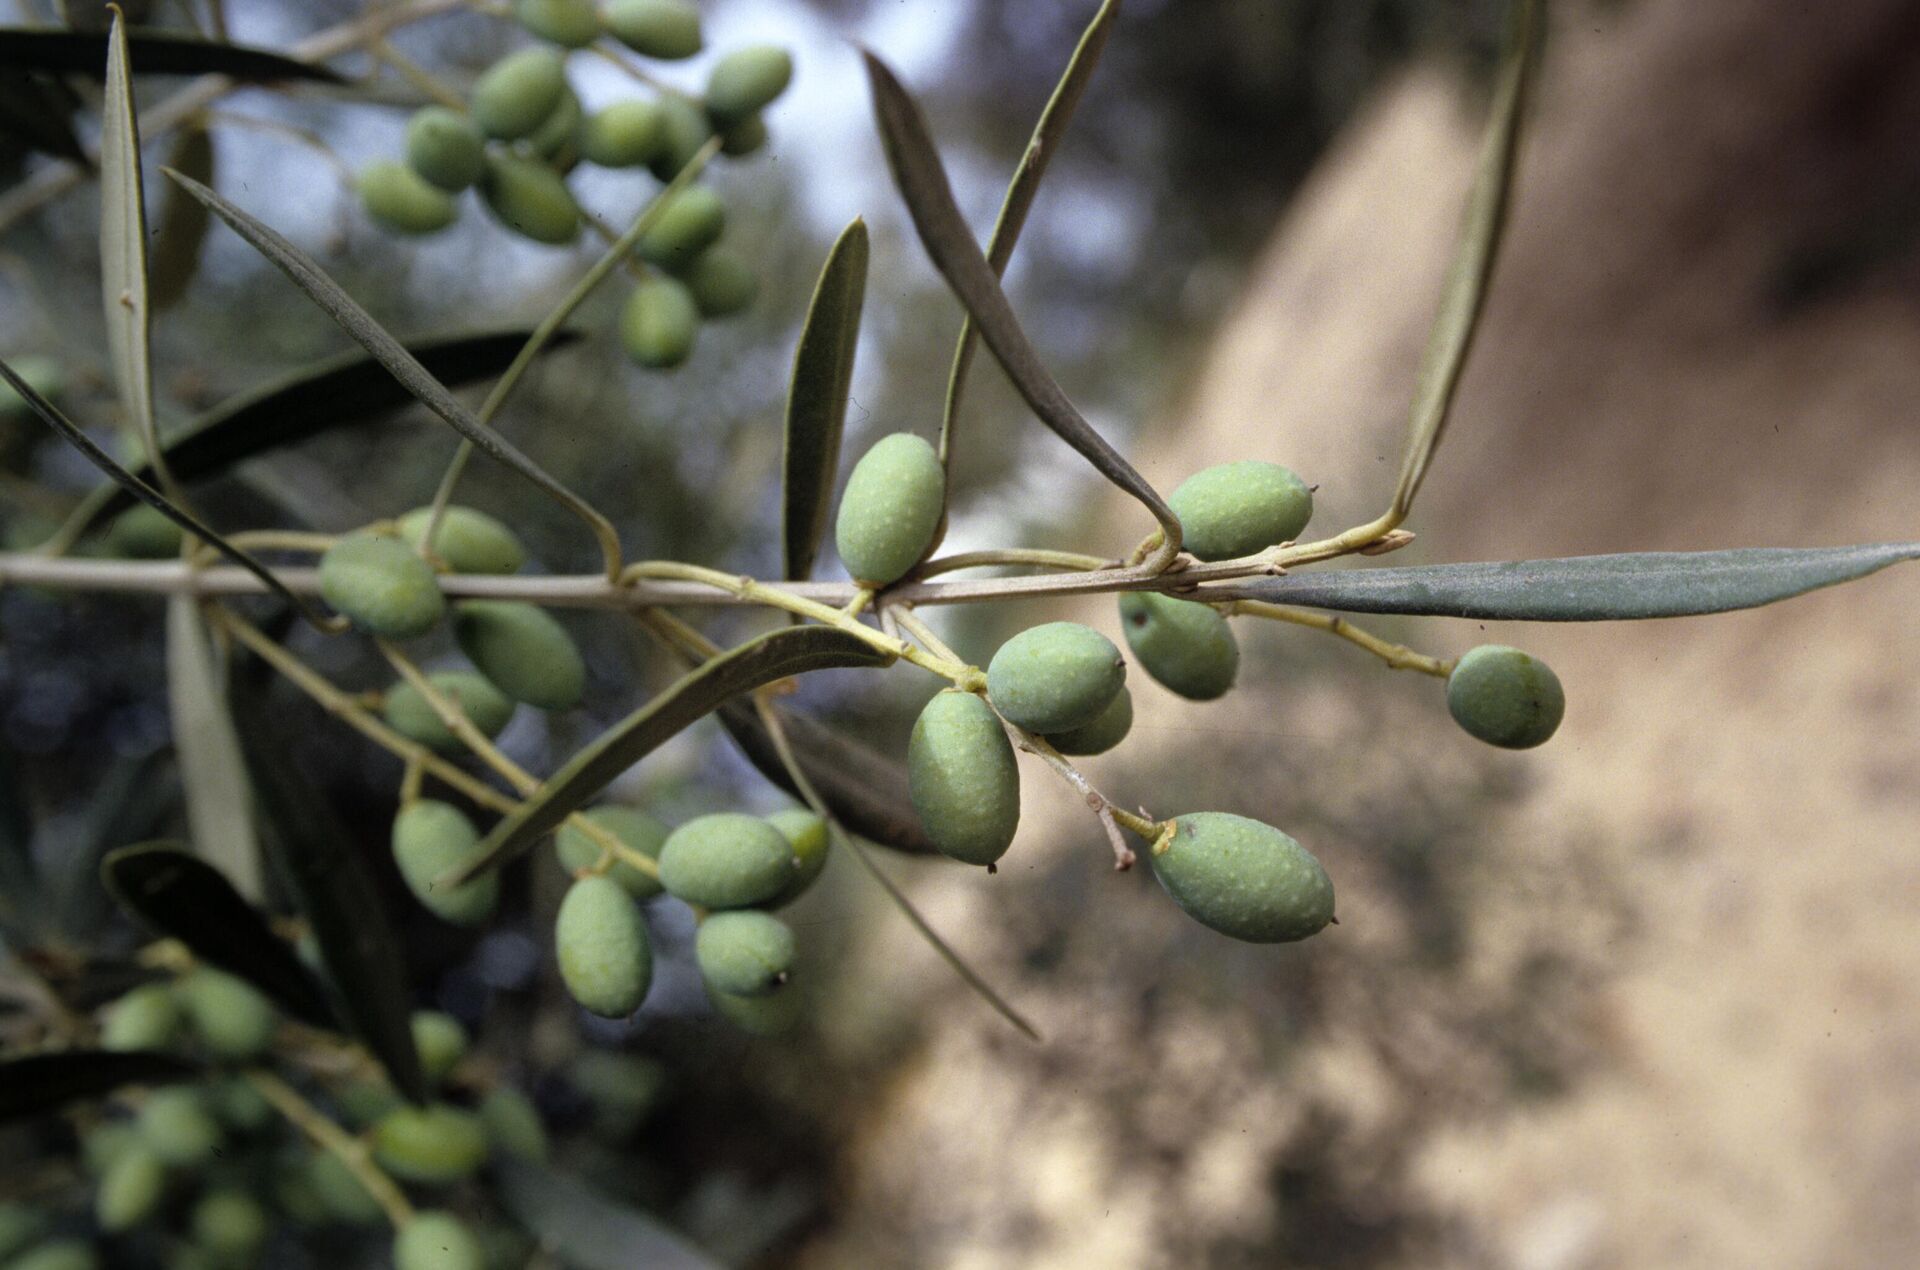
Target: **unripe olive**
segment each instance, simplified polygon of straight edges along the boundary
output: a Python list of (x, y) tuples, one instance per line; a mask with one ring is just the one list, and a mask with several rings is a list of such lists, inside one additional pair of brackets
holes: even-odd
[(1095, 721), (1118, 694), (1125, 680), (1125, 661), (1108, 638), (1081, 623), (1051, 622), (1027, 629), (1007, 641), (996, 652), (988, 666), (988, 694), (995, 708), (1017, 726), (1045, 734), (1069, 731)]
[(696, 957), (704, 980), (715, 991), (734, 996), (764, 996), (785, 984), (791, 971), (795, 951), (792, 931), (784, 922), (763, 912), (749, 910), (714, 913), (701, 923), (696, 938)]
[(624, 1018), (639, 1008), (652, 981), (652, 955), (644, 921), (632, 897), (618, 884), (605, 876), (589, 876), (574, 881), (562, 902), (555, 923), (555, 943), (560, 972), (571, 996), (588, 1011), (606, 1018)]
[(682, 189), (657, 211), (654, 221), (636, 242), (636, 252), (644, 259), (659, 266), (678, 269), (689, 265), (721, 236), (725, 226), (726, 212), (724, 201), (711, 187), (697, 184)]
[(10, 1257), (41, 1237), (47, 1225), (45, 1214), (37, 1208), (21, 1202), (0, 1202), (0, 1260)]
[(793, 847), (779, 829), (759, 818), (735, 812), (700, 816), (680, 826), (670, 834), (660, 853), (661, 881), (667, 891), (687, 903), (720, 910), (762, 904), (780, 894), (797, 873), (798, 863)]
[(269, 1218), (260, 1203), (249, 1194), (237, 1189), (223, 1187), (205, 1193), (194, 1206), (190, 1224), (195, 1241), (219, 1263), (250, 1265), (270, 1233)]
[(698, 328), (699, 314), (693, 296), (684, 284), (674, 278), (656, 277), (641, 283), (633, 290), (623, 310), (621, 321), (622, 344), (630, 359), (640, 366), (653, 369), (669, 369), (683, 364), (691, 354)]
[(794, 849), (798, 869), (788, 884), (768, 903), (768, 907), (780, 907), (796, 899), (813, 885), (825, 868), (830, 842), (830, 836), (827, 824), (819, 815), (805, 808), (781, 810), (766, 817), (767, 821), (782, 833)]
[(545, 611), (523, 602), (472, 600), (457, 606), (454, 625), (457, 643), (484, 676), (509, 697), (544, 710), (567, 710), (577, 705), (584, 694), (586, 671), (580, 652), (563, 626)]
[(497, 873), (489, 871), (456, 886), (439, 885), (438, 879), (450, 870), (468, 861), (480, 838), (471, 823), (457, 807), (436, 800), (420, 799), (401, 809), (394, 822), (391, 841), (397, 867), (415, 897), (436, 916), (454, 925), (473, 926), (488, 920), (497, 904), (499, 881)]
[(90, 1245), (77, 1239), (58, 1239), (43, 1243), (6, 1263), (5, 1270), (99, 1270), (100, 1262), (97, 1254)]
[(896, 432), (879, 440), (863, 455), (850, 474), (842, 495), (835, 525), (837, 550), (850, 574), (859, 582), (886, 586), (910, 571), (931, 549), (944, 507), (946, 474), (933, 447), (920, 436)]
[(113, 1005), (102, 1030), (101, 1041), (103, 1048), (118, 1051), (162, 1049), (173, 1043), (178, 1034), (180, 1019), (179, 1004), (170, 990), (162, 984), (147, 984), (134, 989), (124, 995)]
[(245, 1078), (230, 1076), (216, 1082), (209, 1091), (209, 1100), (217, 1120), (225, 1127), (238, 1133), (257, 1133), (275, 1120), (276, 1114), (271, 1104)]
[(725, 246), (716, 244), (704, 251), (685, 268), (681, 275), (702, 318), (721, 318), (735, 315), (750, 306), (757, 295), (759, 283), (757, 273), (745, 259)]
[(410, 1031), (423, 1073), (432, 1083), (444, 1081), (467, 1051), (469, 1040), (467, 1031), (458, 1020), (447, 1014), (435, 1011), (414, 1011), (410, 1017)]
[(1123, 686), (1110, 704), (1091, 722), (1079, 728), (1060, 733), (1048, 734), (1045, 739), (1061, 754), (1071, 756), (1091, 756), (1104, 753), (1116, 747), (1129, 733), (1134, 716), (1130, 691)]
[(529, 135), (550, 117), (567, 87), (562, 56), (547, 48), (529, 48), (505, 57), (483, 74), (474, 86), (472, 101), (474, 120), (488, 136), (503, 140), (515, 140)]
[(393, 1246), (394, 1270), (484, 1270), (485, 1260), (481, 1243), (464, 1222), (449, 1213), (441, 1211), (425, 1211), (416, 1213), (395, 1235)]
[(356, 185), (367, 212), (386, 227), (400, 233), (423, 235), (444, 229), (456, 219), (458, 210), (455, 200), (444, 190), (426, 180), (405, 163), (382, 159), (369, 165), (357, 176)]
[[(61, 362), (51, 356), (32, 354), (6, 357), (10, 368), (39, 395), (56, 404), (67, 388), (67, 374)], [(8, 381), (0, 380), (0, 420), (26, 419), (33, 413), (24, 400)]]
[(514, 17), (524, 28), (537, 37), (568, 48), (580, 48), (590, 43), (601, 34), (600, 21), (592, 0), (516, 0)]
[(386, 1114), (372, 1129), (372, 1143), (376, 1161), (389, 1172), (406, 1181), (429, 1184), (456, 1182), (480, 1169), (487, 1156), (486, 1134), (476, 1115), (440, 1102), (422, 1107), (403, 1105)]
[(577, 1055), (568, 1072), (573, 1085), (594, 1103), (594, 1131), (604, 1137), (615, 1140), (631, 1134), (659, 1103), (667, 1084), (667, 1070), (656, 1060), (637, 1055), (589, 1049)]
[(566, 89), (551, 115), (526, 140), (526, 145), (533, 153), (553, 166), (567, 169), (577, 159), (579, 138), (584, 122), (584, 113), (578, 98), (570, 89)]
[(1176, 488), (1167, 501), (1183, 526), (1183, 547), (1201, 560), (1213, 561), (1249, 555), (1282, 542), (1295, 540), (1312, 517), (1313, 495), (1306, 483), (1290, 469), (1271, 463), (1250, 460), (1212, 466), (1194, 474)]
[(477, 1108), (494, 1155), (536, 1161), (547, 1159), (548, 1145), (544, 1124), (536, 1107), (526, 1095), (511, 1086), (500, 1085), (490, 1089)]
[[(468, 507), (448, 506), (434, 535), (433, 552), (455, 572), (469, 574), (511, 575), (519, 571), (526, 559), (525, 549), (511, 529), (497, 518)], [(417, 550), (424, 538), (431, 515), (431, 507), (422, 507), (405, 514), (398, 523), (401, 538)]]
[(922, 710), (913, 727), (908, 752), (909, 795), (928, 836), (942, 853), (967, 863), (990, 866), (1005, 853), (1016, 833), (1020, 808), (1018, 771), (1010, 741), (992, 710), (974, 694), (951, 689), (937, 694)]
[(1152, 678), (1176, 694), (1194, 700), (1213, 700), (1225, 694), (1234, 683), (1239, 662), (1238, 644), (1226, 618), (1210, 605), (1150, 592), (1128, 592), (1118, 600), (1123, 632), (1132, 652)]
[(703, 47), (699, 10), (688, 0), (607, 0), (602, 11), (602, 18), (607, 31), (636, 52), (646, 56), (664, 60), (676, 60), (695, 56)]
[(568, 245), (577, 237), (580, 223), (579, 208), (561, 177), (551, 168), (537, 161), (504, 154), (491, 154), (480, 187), (484, 203), (504, 226), (534, 241), (550, 245)]
[(335, 1220), (350, 1225), (373, 1225), (384, 1220), (384, 1210), (349, 1167), (330, 1151), (315, 1151), (309, 1157), (304, 1170), (305, 1180), (326, 1213)]
[[(110, 1120), (94, 1125), (83, 1132), (81, 1138), (81, 1161), (86, 1171), (95, 1178), (103, 1176), (121, 1156), (144, 1141), (139, 1120)], [(6, 1233), (5, 1221), (0, 1221), (0, 1236)], [(4, 1216), (8, 1209), (0, 1205), (0, 1218)], [(0, 1237), (0, 1249), (5, 1249), (6, 1239)]]
[(418, 110), (409, 122), (406, 135), (407, 162), (414, 172), (432, 185), (449, 193), (458, 193), (475, 184), (484, 169), (486, 141), (470, 117), (443, 106), (434, 105)]
[(97, 1223), (105, 1232), (116, 1233), (129, 1229), (150, 1217), (158, 1207), (164, 1193), (166, 1178), (165, 1164), (148, 1146), (136, 1145), (121, 1155), (105, 1173), (94, 1196), (94, 1212)]
[(403, 1102), (396, 1090), (382, 1078), (352, 1081), (338, 1090), (335, 1098), (344, 1121), (355, 1128), (367, 1128)]
[(666, 95), (658, 99), (661, 120), (662, 138), (661, 148), (648, 168), (658, 180), (670, 181), (691, 162), (701, 148), (713, 134), (713, 128), (704, 110), (689, 99), (676, 95)]
[(717, 1013), (742, 1030), (757, 1036), (777, 1036), (791, 1031), (798, 1021), (805, 999), (790, 985), (762, 996), (740, 996), (718, 992), (709, 987), (708, 993)]
[(596, 112), (584, 121), (580, 140), (582, 157), (600, 167), (625, 168), (647, 165), (661, 152), (665, 141), (663, 120), (659, 108), (650, 101), (634, 99), (614, 103)]
[(276, 1025), (274, 1007), (268, 998), (245, 981), (221, 971), (201, 966), (180, 979), (175, 989), (190, 1031), (205, 1050), (217, 1058), (241, 1063), (263, 1054), (271, 1043)]
[[(611, 834), (625, 846), (656, 860), (670, 832), (669, 827), (655, 817), (633, 808), (609, 804), (591, 809), (584, 813), (587, 820)], [(585, 870), (598, 862), (602, 850), (583, 831), (569, 825), (562, 827), (556, 836), (556, 854), (563, 867), (570, 871)], [(617, 860), (608, 875), (636, 900), (647, 899), (662, 893), (659, 880), (622, 860)]]
[(405, 543), (393, 537), (362, 533), (341, 538), (322, 555), (319, 566), (319, 587), (326, 600), (359, 627), (377, 635), (393, 638), (411, 638), (428, 632), (440, 621), (446, 605), (431, 567)]
[(179, 525), (156, 509), (141, 503), (117, 516), (107, 531), (105, 545), (110, 554), (133, 559), (168, 559), (179, 555), (184, 535)]
[(1499, 645), (1482, 645), (1462, 656), (1448, 678), (1447, 697), (1450, 714), (1465, 731), (1484, 742), (1505, 748), (1522, 749), (1540, 745), (1552, 737), (1564, 717), (1565, 703), (1563, 688), (1554, 672), (1544, 663), (1518, 649)]
[(722, 135), (721, 153), (732, 158), (745, 157), (757, 152), (769, 141), (770, 132), (762, 116), (753, 115), (726, 128)]
[(710, 73), (705, 99), (706, 110), (715, 121), (724, 125), (742, 121), (754, 115), (780, 96), (791, 82), (793, 68), (791, 56), (785, 49), (770, 45), (758, 45), (740, 49), (720, 59)]
[(1229, 813), (1205, 812), (1178, 816), (1172, 841), (1165, 851), (1150, 856), (1157, 877), (1181, 908), (1205, 926), (1234, 938), (1256, 943), (1288, 942), (1306, 938), (1324, 928), (1334, 917), (1333, 885), (1317, 860), (1290, 836), (1262, 822)]
[(139, 1141), (168, 1165), (183, 1168), (199, 1167), (212, 1159), (222, 1140), (221, 1130), (207, 1108), (200, 1090), (171, 1087), (153, 1091), (141, 1107), (138, 1117)]
[[(490, 740), (503, 730), (517, 707), (484, 677), (468, 670), (431, 673), (427, 679), (438, 691), (458, 705), (476, 729)], [(458, 752), (464, 747), (418, 690), (404, 680), (390, 687), (385, 696), (383, 713), (388, 724), (405, 737), (442, 752)]]

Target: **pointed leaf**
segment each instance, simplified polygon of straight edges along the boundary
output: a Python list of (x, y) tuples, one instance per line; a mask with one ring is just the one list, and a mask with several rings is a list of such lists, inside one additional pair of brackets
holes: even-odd
[(172, 596), (167, 602), (166, 649), (169, 704), (191, 839), (199, 853), (215, 864), (248, 899), (258, 902), (264, 894), (259, 844), (254, 828), (250, 785), (211, 646), (196, 603), (190, 596)]
[(1178, 545), (1180, 523), (1154, 488), (1083, 418), (1040, 359), (1018, 322), (997, 278), (962, 217), (920, 109), (887, 66), (869, 51), (863, 51), (875, 112), (890, 169), (930, 257), (973, 320), (988, 347), (1035, 414), (1112, 482), (1144, 504), (1160, 523), (1166, 542)]
[(168, 1083), (196, 1078), (202, 1070), (195, 1065), (163, 1053), (144, 1051), (61, 1050), (0, 1059), (0, 1124), (47, 1115), (75, 1102), (107, 1095), (126, 1085)]
[(139, 135), (132, 95), (124, 22), (116, 9), (107, 44), (107, 67), (100, 142), (100, 243), (103, 301), (111, 367), (123, 410), (135, 435), (148, 441), (150, 458), (155, 435), (150, 360), (150, 314), (146, 262), (147, 239)]
[(502, 1200), (517, 1222), (538, 1239), (543, 1249), (574, 1270), (721, 1270), (720, 1264), (654, 1217), (599, 1193), (580, 1180), (529, 1161), (502, 1157), (493, 1164)]
[(273, 933), (262, 916), (219, 871), (175, 843), (153, 842), (117, 849), (103, 861), (102, 878), (115, 899), (156, 936), (175, 938), (203, 961), (251, 983), (292, 1017), (318, 1028), (331, 1029), (338, 1026), (323, 990), (288, 944)]
[(457, 884), (519, 855), (651, 751), (733, 697), (784, 678), (819, 669), (884, 666), (890, 659), (857, 636), (828, 627), (811, 625), (782, 629), (751, 639), (690, 672), (578, 752), (514, 812), (503, 818), (481, 843), (470, 861), (444, 878), (445, 884)]
[[(164, 311), (179, 301), (185, 294), (199, 266), (200, 254), (212, 217), (204, 205), (181, 192), (177, 186), (167, 185), (162, 193), (160, 214), (149, 257), (149, 299), (154, 312)], [(215, 154), (211, 135), (204, 126), (189, 125), (176, 134), (170, 147), (167, 166), (181, 171), (206, 185), (213, 183)]]
[[(145, 30), (128, 34), (134, 65), (140, 74), (195, 75), (214, 73), (249, 82), (297, 80), (344, 83), (343, 77), (325, 67), (289, 58), (268, 50), (216, 42), (178, 33)], [(107, 59), (108, 35), (41, 28), (0, 27), (0, 67), (100, 76)]]
[[(1083, 33), (1034, 130), (1005, 195), (985, 256), (996, 277), (1003, 277), (1045, 174), (1106, 45), (1120, 0), (1105, 0)], [(964, 317), (950, 372), (940, 434), (939, 457), (950, 468), (955, 423), (966, 380), (977, 348), (977, 333), (971, 317)]]
[(854, 219), (835, 242), (820, 273), (796, 351), (788, 397), (783, 453), (783, 533), (785, 578), (801, 581), (809, 577), (827, 523), (838, 463), (863, 306), (869, 255), (869, 236), (863, 220)]
[(1635, 553), (1527, 561), (1456, 564), (1295, 574), (1199, 588), (1198, 594), (1207, 599), (1245, 598), (1347, 612), (1442, 616), (1486, 620), (1565, 621), (1633, 620), (1701, 615), (1758, 607), (1866, 576), (1895, 563), (1920, 558), (1920, 543), (1890, 543), (1832, 548), (1754, 548), (1707, 552)]

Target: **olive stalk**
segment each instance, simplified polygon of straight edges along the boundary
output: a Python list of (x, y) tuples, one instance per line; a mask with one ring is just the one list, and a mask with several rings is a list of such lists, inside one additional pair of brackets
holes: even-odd
[(1380, 658), (1392, 669), (1407, 669), (1444, 679), (1452, 673), (1454, 662), (1420, 653), (1408, 647), (1387, 641), (1357, 626), (1342, 615), (1316, 612), (1260, 601), (1238, 600), (1222, 607), (1228, 615), (1244, 615), (1279, 621), (1328, 632), (1348, 641)]
[(400, 1186), (375, 1163), (368, 1145), (344, 1130), (280, 1078), (264, 1070), (254, 1069), (242, 1073), (244, 1079), (284, 1117), (306, 1134), (316, 1145), (334, 1155), (355, 1177), (379, 1205), (395, 1228), (401, 1228), (413, 1219), (415, 1210)]

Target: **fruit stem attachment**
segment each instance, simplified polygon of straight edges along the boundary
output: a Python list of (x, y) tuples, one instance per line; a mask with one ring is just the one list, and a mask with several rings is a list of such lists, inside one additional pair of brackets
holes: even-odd
[(1093, 786), (1087, 778), (1043, 737), (1011, 722), (981, 693), (982, 697), (992, 709), (1015, 746), (1037, 757), (1071, 786), (1100, 821), (1114, 855), (1116, 872), (1131, 870), (1137, 858), (1120, 834), (1119, 829), (1123, 827), (1152, 842), (1163, 828), (1159, 823), (1121, 809)]
[(1299, 609), (1261, 601), (1238, 600), (1222, 607), (1229, 616), (1242, 615), (1274, 620), (1325, 631), (1349, 642), (1377, 656), (1391, 668), (1412, 670), (1442, 679), (1449, 677), (1455, 665), (1452, 661), (1423, 654), (1405, 646), (1387, 641), (1356, 625), (1343, 616)]
[(348, 1133), (309, 1102), (292, 1087), (276, 1076), (263, 1070), (251, 1069), (242, 1073), (243, 1078), (285, 1118), (295, 1125), (319, 1147), (334, 1155), (355, 1177), (381, 1208), (396, 1230), (414, 1219), (415, 1210), (398, 1184), (375, 1163), (366, 1144)]

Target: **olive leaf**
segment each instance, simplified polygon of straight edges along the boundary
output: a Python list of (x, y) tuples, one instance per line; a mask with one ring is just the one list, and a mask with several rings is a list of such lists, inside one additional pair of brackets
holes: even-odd
[[(1003, 199), (986, 252), (987, 261), (996, 278), (1004, 275), (1048, 166), (1083, 95), (1106, 44), (1119, 9), (1119, 0), (1105, 0), (1085, 30), (1042, 112)], [(964, 318), (954, 353), (945, 399), (938, 451), (941, 462), (951, 470), (953, 438), (961, 398), (977, 346), (977, 331), (970, 315)]]
[(149, 459), (156, 444), (150, 358), (150, 312), (146, 255), (147, 239), (138, 124), (132, 99), (126, 34), (122, 17), (116, 9), (107, 40), (106, 76), (100, 143), (100, 205), (99, 234), (102, 269), (102, 293), (111, 367), (121, 403), (133, 432), (147, 444)]
[(720, 1264), (655, 1218), (605, 1196), (578, 1179), (530, 1161), (503, 1157), (493, 1163), (503, 1202), (518, 1223), (538, 1239), (544, 1249), (575, 1270), (627, 1270), (640, 1265), (652, 1270), (721, 1270)]
[(830, 251), (819, 275), (795, 354), (788, 394), (783, 449), (783, 535), (785, 578), (801, 581), (809, 577), (827, 523), (837, 469), (861, 319), (869, 258), (869, 235), (863, 220), (857, 218), (844, 229)]
[(1630, 553), (1529, 561), (1471, 563), (1305, 573), (1200, 587), (1196, 596), (1209, 600), (1243, 598), (1340, 611), (1518, 621), (1600, 621), (1684, 617), (1758, 607), (1859, 578), (1899, 562), (1920, 559), (1920, 543), (1889, 543), (1829, 548), (1754, 548), (1704, 552)]
[(888, 164), (929, 256), (969, 314), (985, 343), (1036, 415), (1113, 483), (1145, 505), (1159, 521), (1166, 545), (1178, 546), (1180, 522), (1154, 488), (1082, 416), (1042, 362), (1019, 323), (992, 269), (961, 215), (921, 110), (891, 71), (872, 51), (862, 51)]
[(697, 667), (587, 745), (549, 778), (532, 797), (500, 821), (475, 850), (471, 860), (438, 881), (442, 885), (457, 885), (516, 857), (654, 749), (735, 696), (787, 677), (819, 669), (884, 666), (891, 659), (857, 636), (830, 627), (811, 625), (780, 629), (749, 640)]
[(178, 594), (168, 598), (166, 616), (166, 659), (169, 708), (191, 839), (201, 854), (221, 868), (247, 898), (257, 901), (264, 895), (260, 848), (254, 825), (251, 792), (244, 760), (216, 666), (216, 656), (194, 598)]
[(47, 1115), (71, 1103), (106, 1095), (126, 1085), (168, 1083), (192, 1079), (202, 1074), (201, 1067), (159, 1052), (68, 1049), (0, 1059), (0, 1124)]
[[(199, 266), (200, 252), (212, 220), (209, 211), (201, 204), (170, 184), (163, 192), (158, 223), (149, 255), (149, 300), (154, 312), (164, 311), (183, 298)], [(205, 126), (191, 125), (177, 133), (170, 147), (167, 166), (184, 172), (206, 185), (214, 180), (215, 153), (211, 136)]]
[(323, 989), (285, 941), (274, 934), (262, 916), (218, 870), (176, 843), (150, 842), (116, 849), (102, 862), (101, 877), (114, 898), (156, 936), (175, 938), (203, 961), (247, 981), (278, 1004), (290, 1016), (316, 1027), (330, 1029), (338, 1026)]
[(208, 187), (172, 169), (162, 169), (170, 178), (210, 209), (288, 277), (417, 398), (484, 453), (519, 474), (587, 524), (596, 537), (610, 569), (617, 569), (620, 557), (619, 536), (607, 519), (468, 410), (402, 345), (297, 246)]
[(1542, 26), (1540, 0), (1512, 0), (1492, 107), (1492, 115), (1464, 213), (1462, 237), (1447, 273), (1438, 310), (1421, 361), (1411, 411), (1409, 439), (1390, 514), (1394, 524), (1405, 519), (1444, 432), (1455, 392), (1474, 340), (1506, 224), (1532, 73), (1536, 64)]
[[(343, 77), (328, 68), (263, 49), (212, 41), (178, 33), (145, 30), (127, 35), (141, 74), (195, 75), (218, 74), (251, 83), (294, 79), (344, 84)], [(110, 35), (40, 28), (0, 27), (0, 67), (99, 76), (106, 61)]]

